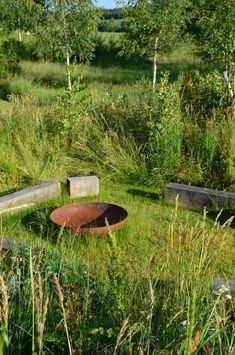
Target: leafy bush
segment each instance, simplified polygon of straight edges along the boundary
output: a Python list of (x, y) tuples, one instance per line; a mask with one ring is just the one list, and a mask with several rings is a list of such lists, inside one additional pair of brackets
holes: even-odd
[(74, 166), (77, 172), (94, 173), (124, 181), (138, 181), (143, 183), (163, 185), (170, 180), (201, 185), (220, 187), (229, 186), (231, 179), (231, 165), (226, 156), (229, 152), (229, 146), (217, 118), (219, 111), (223, 116), (223, 128), (228, 125), (225, 114), (224, 107), (219, 107), (216, 115), (201, 120), (197, 120), (198, 111), (189, 112), (185, 103), (184, 94), (187, 98), (184, 77), (180, 78), (174, 83), (169, 83), (169, 75), (165, 73), (158, 84), (154, 93), (149, 82), (139, 82), (138, 94), (135, 98), (119, 94), (114, 97), (110, 91), (104, 98), (95, 100), (84, 90), (69, 92), (62, 96), (55, 106), (53, 117), (50, 121), (57, 125), (64, 142), (69, 147), (71, 156), (79, 162), (79, 169)]
[(179, 90), (176, 84), (169, 84), (169, 76), (166, 72), (161, 78), (159, 85), (158, 85), (155, 99), (156, 101), (155, 107), (156, 111), (154, 115), (148, 123), (149, 133), (150, 138), (149, 145), (150, 162), (152, 170), (158, 181), (159, 182), (161, 176), (164, 182), (175, 177), (179, 171), (183, 159), (182, 152), (183, 126), (182, 115), (180, 105), (180, 101)]
[(5, 40), (1, 43), (0, 52), (0, 59), (1, 67), (4, 69), (1, 69), (1, 75), (3, 76), (7, 74), (8, 73), (15, 74), (19, 74), (21, 69), (19, 64), (20, 60), (20, 53), (19, 55), (20, 50), (20, 46), (18, 41), (17, 40), (9, 39), (10, 40)]
[(205, 116), (209, 116), (218, 112), (218, 116), (227, 108), (228, 104), (228, 97), (221, 74), (216, 70), (211, 72), (203, 75), (197, 71), (192, 72), (190, 76), (186, 77), (184, 89), (184, 99), (183, 103), (190, 108), (203, 120)]

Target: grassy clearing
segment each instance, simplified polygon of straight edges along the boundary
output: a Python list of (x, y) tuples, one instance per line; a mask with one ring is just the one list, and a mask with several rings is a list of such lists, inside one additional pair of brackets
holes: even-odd
[[(129, 96), (133, 90), (133, 97), (139, 93), (139, 89), (132, 86), (143, 82), (152, 78), (152, 62), (138, 58), (134, 58), (130, 60), (126, 60), (119, 58), (110, 52), (99, 53), (98, 59), (91, 65), (80, 65), (74, 68), (73, 75), (75, 81), (80, 81), (87, 86), (87, 89), (93, 97), (103, 97), (107, 93), (111, 93), (114, 95), (124, 94)], [(21, 61), (22, 72), (21, 75), (12, 77), (8, 79), (0, 81), (0, 98), (6, 100), (11, 93), (22, 96), (29, 95), (34, 97), (42, 107), (52, 103), (58, 95), (60, 95), (66, 85), (66, 73), (64, 64), (39, 62), (31, 61)], [(176, 81), (181, 74), (186, 73), (188, 74), (194, 70), (198, 70), (205, 73), (211, 69), (206, 66), (193, 54), (193, 48), (188, 45), (177, 50), (169, 56), (160, 56), (158, 62), (158, 81), (162, 71), (170, 71), (170, 81)], [(107, 34), (111, 39), (113, 34)]]

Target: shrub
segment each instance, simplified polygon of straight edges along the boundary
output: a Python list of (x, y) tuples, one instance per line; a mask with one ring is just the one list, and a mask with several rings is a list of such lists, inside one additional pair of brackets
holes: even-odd
[(19, 64), (20, 60), (20, 46), (18, 41), (13, 39), (8, 39), (10, 40), (5, 40), (1, 43), (0, 54), (0, 62), (3, 69), (1, 69), (1, 75), (3, 76), (7, 74), (8, 73), (15, 74), (19, 74), (21, 69)]
[(155, 107), (156, 111), (149, 121), (148, 124), (150, 140), (149, 145), (150, 162), (152, 171), (157, 182), (169, 180), (178, 175), (183, 156), (182, 155), (183, 123), (181, 113), (179, 90), (177, 84), (169, 84), (169, 74), (165, 72), (162, 76), (155, 95), (156, 102)]
[(221, 74), (216, 70), (205, 74), (200, 73), (199, 71), (195, 71), (190, 74), (190, 76), (187, 76), (185, 80), (184, 87), (183, 104), (192, 109), (195, 115), (196, 113), (202, 120), (202, 124), (205, 116), (211, 116), (217, 112), (219, 117), (221, 113), (225, 110), (228, 105), (228, 97), (223, 81)]

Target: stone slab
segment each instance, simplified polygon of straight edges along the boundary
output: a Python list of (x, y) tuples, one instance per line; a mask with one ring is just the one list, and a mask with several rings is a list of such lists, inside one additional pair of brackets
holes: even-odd
[(29, 245), (24, 244), (16, 242), (17, 241), (9, 239), (5, 236), (0, 236), (0, 252), (20, 251), (24, 251), (28, 252), (31, 247), (32, 249), (33, 254), (45, 253), (45, 249), (43, 247), (43, 249), (38, 247), (32, 248), (31, 244)]
[(14, 240), (6, 239), (5, 237), (1, 236), (0, 239), (0, 250), (8, 251), (16, 249), (20, 249), (24, 247), (24, 245), (20, 243), (15, 242)]
[(68, 190), (70, 197), (74, 198), (79, 197), (95, 196), (99, 194), (99, 178), (95, 176), (83, 176), (79, 177), (68, 177), (67, 180), (67, 184)]
[(8, 212), (12, 212), (20, 210), (24, 208), (32, 206), (37, 203), (45, 201), (59, 196), (61, 192), (61, 184), (55, 181), (48, 181), (48, 182), (33, 186), (2, 197), (0, 199), (0, 215)]
[(221, 278), (214, 278), (212, 284), (212, 290), (214, 291), (218, 291), (220, 290), (225, 293), (228, 292), (231, 294), (232, 298), (235, 298), (235, 280), (229, 280)]
[(175, 203), (178, 194), (178, 199), (179, 205), (189, 208), (196, 209), (200, 209), (205, 207), (208, 208), (214, 207), (215, 208), (233, 209), (235, 206), (235, 193), (221, 191), (199, 187), (191, 186), (183, 184), (173, 183), (171, 182), (165, 186), (165, 203)]

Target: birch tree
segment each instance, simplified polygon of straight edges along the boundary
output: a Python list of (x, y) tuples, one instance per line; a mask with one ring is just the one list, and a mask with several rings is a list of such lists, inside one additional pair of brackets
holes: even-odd
[(227, 90), (233, 109), (233, 113), (235, 118), (235, 8), (233, 0), (202, 0), (198, 1), (192, 1), (194, 12), (194, 35), (200, 48), (199, 53), (202, 57), (210, 61), (217, 63), (221, 68), (222, 75), (226, 85)]
[(37, 24), (39, 15), (42, 9), (41, 4), (33, 0), (0, 0), (0, 20), (3, 31), (7, 32), (18, 31), (18, 38), (21, 43), (22, 40), (22, 31), (29, 31), (34, 30)]
[(155, 87), (156, 81), (158, 55), (173, 49), (178, 44), (186, 25), (186, 21), (188, 5), (188, 0), (130, 0), (125, 8), (123, 12), (124, 18), (124, 25), (127, 30), (124, 43), (129, 54), (134, 53), (142, 55), (146, 55), (153, 58), (153, 87)]
[(97, 28), (100, 17), (99, 12), (94, 6), (91, 0), (51, 0), (45, 2), (45, 10), (44, 15), (38, 34), (38, 42), (43, 51), (52, 55), (65, 62), (67, 74), (67, 85), (69, 90), (72, 90), (71, 71), (71, 58), (76, 56), (76, 60), (81, 61), (86, 61), (91, 59), (95, 45), (93, 42), (93, 36)]

